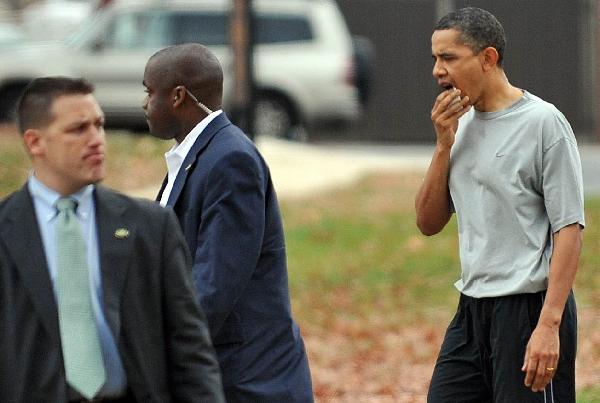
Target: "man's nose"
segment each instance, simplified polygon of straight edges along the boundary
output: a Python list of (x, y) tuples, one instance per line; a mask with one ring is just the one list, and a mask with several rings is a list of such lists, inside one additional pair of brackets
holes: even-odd
[(93, 125), (91, 128), (90, 133), (90, 143), (94, 146), (100, 145), (104, 144), (105, 140), (105, 133), (104, 126), (97, 126)]
[(432, 73), (434, 77), (438, 78), (442, 76), (447, 74), (447, 72), (446, 70), (440, 62), (436, 61), (433, 68)]

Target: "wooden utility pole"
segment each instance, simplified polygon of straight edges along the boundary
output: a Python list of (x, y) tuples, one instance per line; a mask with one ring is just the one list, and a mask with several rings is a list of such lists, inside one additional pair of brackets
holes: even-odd
[(233, 55), (234, 75), (233, 115), (238, 125), (253, 141), (254, 137), (254, 74), (253, 61), (254, 39), (254, 20), (252, 6), (252, 0), (233, 0), (233, 10), (231, 20), (230, 35)]

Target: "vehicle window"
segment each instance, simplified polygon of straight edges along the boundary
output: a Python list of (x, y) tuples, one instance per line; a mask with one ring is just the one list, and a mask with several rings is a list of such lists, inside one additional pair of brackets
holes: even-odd
[(190, 42), (197, 42), (208, 46), (223, 45), (229, 43), (229, 18), (223, 13), (173, 13), (170, 17), (170, 31), (173, 36), (173, 43), (178, 44)]
[[(226, 45), (230, 43), (229, 32), (229, 18), (226, 14), (217, 12), (209, 13), (188, 13), (174, 13), (169, 16), (169, 31), (172, 36), (172, 43), (177, 44), (191, 42), (198, 42), (208, 46), (221, 45)], [(309, 41), (313, 39), (313, 33), (309, 22), (304, 16), (258, 15), (256, 25), (256, 43), (261, 44)]]
[(305, 41), (309, 41), (313, 39), (313, 33), (309, 22), (305, 17), (299, 16), (279, 16), (259, 15), (257, 19), (256, 30), (256, 43), (261, 44)]
[(114, 49), (155, 48), (167, 45), (164, 33), (164, 17), (159, 13), (153, 13), (137, 12), (137, 13), (118, 14), (107, 31), (107, 46)]

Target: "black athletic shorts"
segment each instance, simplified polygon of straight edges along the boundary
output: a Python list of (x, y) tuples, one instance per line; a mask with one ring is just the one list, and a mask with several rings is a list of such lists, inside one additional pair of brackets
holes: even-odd
[(527, 343), (537, 323), (545, 296), (544, 292), (489, 298), (472, 298), (461, 294), (457, 312), (447, 330), (432, 377), (428, 395), (428, 403), (530, 403), (575, 403), (575, 362), (577, 339), (577, 324), (575, 300), (572, 291), (568, 297), (559, 331), (560, 341), (560, 355), (556, 373), (551, 382), (544, 391), (535, 393), (524, 385), (525, 373), (521, 371)]

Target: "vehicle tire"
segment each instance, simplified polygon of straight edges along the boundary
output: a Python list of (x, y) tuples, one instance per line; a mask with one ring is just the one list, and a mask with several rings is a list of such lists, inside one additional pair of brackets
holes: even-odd
[(306, 141), (306, 132), (300, 125), (291, 105), (285, 98), (279, 96), (267, 95), (258, 96), (254, 112), (254, 134), (257, 136), (266, 136), (301, 141)]
[(0, 93), (0, 122), (8, 123), (9, 122), (16, 122), (16, 111), (17, 103), (25, 87), (21, 85), (15, 85), (4, 88)]

